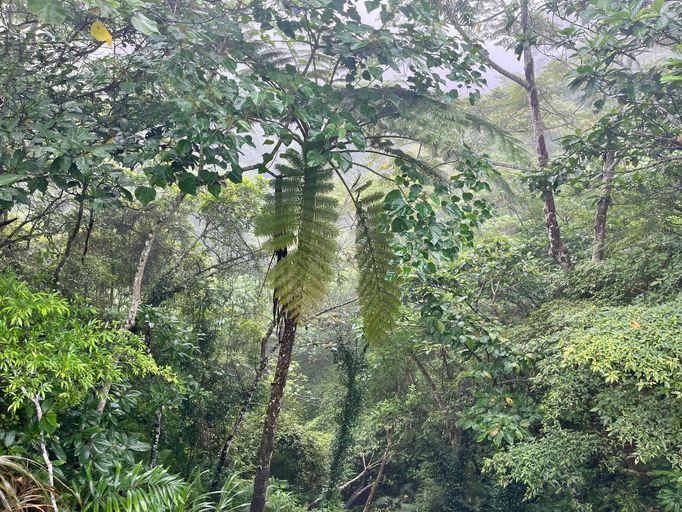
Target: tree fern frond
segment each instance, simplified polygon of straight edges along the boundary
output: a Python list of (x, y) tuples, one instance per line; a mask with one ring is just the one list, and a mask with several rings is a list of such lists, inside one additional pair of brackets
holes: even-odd
[(381, 139), (369, 139), (369, 146), (390, 157), (407, 162), (415, 166), (421, 173), (424, 177), (434, 182), (445, 186), (449, 186), (450, 182), (446, 174), (440, 171), (438, 167), (434, 166), (422, 159), (414, 157), (402, 150), (394, 146), (390, 141)]
[(381, 218), (383, 214), (383, 194), (373, 193), (361, 196), (367, 186), (358, 189), (355, 203), (357, 219), (356, 238), (356, 258), (359, 270), (358, 295), (365, 336), (369, 344), (376, 346), (383, 342), (394, 325), (400, 312), (400, 290), (397, 284), (389, 278), (393, 256), (389, 243), (389, 235), (381, 229)]
[(406, 135), (428, 146), (432, 153), (444, 159), (455, 159), (457, 150), (462, 147), (462, 141), (456, 135), (468, 132), (485, 135), (490, 141), (500, 144), (505, 150), (518, 157), (524, 157), (526, 151), (521, 141), (502, 128), (465, 108), (461, 103), (445, 101), (399, 87), (386, 86), (358, 89), (345, 93), (339, 89), (339, 94), (347, 96), (345, 101), (356, 102), (360, 100), (384, 106), (380, 121), (375, 123), (376, 133)]
[(304, 155), (290, 150), (285, 157), (287, 163), (278, 165), (279, 175), (274, 184), (273, 192), (267, 202), (265, 210), (257, 222), (256, 235), (269, 237), (263, 248), (279, 255), (278, 261), (269, 273), (268, 279), (273, 289), (280, 310), (295, 318), (306, 315), (319, 305), (325, 294), (333, 273), (333, 263), (337, 248), (337, 201), (330, 195), (333, 189), (331, 170), (307, 165)]

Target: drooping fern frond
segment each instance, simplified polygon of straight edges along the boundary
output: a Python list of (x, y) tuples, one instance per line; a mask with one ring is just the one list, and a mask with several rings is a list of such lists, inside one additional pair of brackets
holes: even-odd
[(333, 189), (331, 169), (308, 165), (305, 155), (289, 150), (285, 156), (286, 163), (277, 166), (279, 174), (274, 183), (273, 191), (267, 202), (263, 212), (256, 224), (256, 235), (269, 237), (263, 248), (277, 255), (277, 262), (268, 274), (268, 279), (274, 291), (274, 296), (280, 313), (285, 313), (293, 318), (305, 316), (318, 306), (323, 298), (333, 274), (333, 264), (337, 247), (337, 204), (331, 193)]
[(414, 157), (402, 149), (395, 146), (389, 139), (373, 138), (368, 140), (368, 145), (371, 151), (375, 151), (387, 157), (406, 162), (418, 169), (423, 177), (433, 183), (438, 183), (445, 186), (449, 186), (449, 180), (447, 175), (439, 169), (439, 167), (433, 165), (424, 159)]
[(358, 189), (355, 201), (357, 221), (356, 234), (356, 259), (359, 271), (358, 292), (360, 311), (366, 339), (370, 345), (377, 346), (383, 342), (394, 325), (400, 313), (400, 290), (395, 281), (390, 279), (391, 262), (394, 256), (389, 243), (389, 235), (381, 228), (381, 217), (383, 213), (383, 195), (379, 193), (369, 193), (363, 196), (369, 184), (367, 183)]
[(347, 91), (338, 90), (348, 103), (361, 101), (383, 106), (379, 121), (373, 124), (376, 134), (407, 136), (425, 146), (434, 154), (445, 160), (454, 159), (457, 151), (462, 145), (463, 134), (470, 133), (483, 135), (489, 142), (498, 144), (508, 152), (519, 157), (523, 156), (526, 151), (522, 143), (506, 130), (478, 115), (460, 103), (446, 101), (391, 85), (380, 87), (370, 87)]

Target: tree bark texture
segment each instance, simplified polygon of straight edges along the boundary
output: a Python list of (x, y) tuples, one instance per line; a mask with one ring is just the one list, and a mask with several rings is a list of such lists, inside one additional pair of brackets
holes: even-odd
[(283, 321), (278, 358), (264, 425), (260, 445), (258, 466), (255, 472), (253, 494), (249, 512), (263, 512), (265, 508), (267, 486), (270, 475), (272, 455), (275, 441), (276, 427), (281, 408), (282, 400), (290, 365), (293, 347), (296, 335), (297, 321), (285, 314)]
[(163, 411), (164, 407), (162, 404), (157, 411), (155, 415), (154, 428), (153, 440), (151, 448), (150, 461), (150, 467), (155, 467), (157, 464), (158, 450), (162, 428), (162, 423)]
[[(526, 45), (523, 52), (524, 64), (524, 73), (527, 86), (527, 92), (535, 140), (538, 168), (541, 172), (546, 170), (549, 158), (545, 137), (545, 130), (541, 112), (536, 80), (534, 60), (532, 54), (532, 45), (529, 43), (531, 36), (528, 0), (522, 0), (521, 5), (521, 24)], [(550, 183), (545, 183), (542, 187), (542, 191), (544, 203), (543, 211), (549, 240), (549, 253), (562, 269), (569, 270), (573, 267), (567, 248), (562, 239), (556, 211), (553, 190)]]
[(607, 152), (604, 157), (602, 181), (602, 185), (597, 205), (594, 224), (592, 262), (599, 262), (603, 260), (605, 247), (606, 229), (607, 214), (611, 199), (611, 192), (615, 169), (617, 162), (614, 156), (613, 152)]
[(53, 274), (53, 281), (58, 284), (61, 271), (68, 259), (72, 249), (73, 244), (80, 230), (84, 213), (85, 195), (87, 188), (85, 185), (82, 190), (82, 195), (78, 210), (75, 224), (73, 230), (69, 233), (64, 252), (57, 265)]

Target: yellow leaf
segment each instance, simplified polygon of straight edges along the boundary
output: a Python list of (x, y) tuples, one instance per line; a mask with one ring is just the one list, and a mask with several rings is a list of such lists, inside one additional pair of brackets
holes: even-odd
[(102, 42), (106, 42), (109, 47), (113, 48), (113, 40), (112, 36), (106, 27), (101, 21), (96, 21), (92, 24), (90, 33), (96, 40)]
[(514, 402), (512, 398), (510, 397), (505, 397), (505, 401), (509, 406), (513, 405)]
[(498, 427), (493, 430), (489, 432), (488, 431), (488, 435), (491, 437), (494, 437), (499, 434), (500, 430), (500, 427)]
[(639, 329), (641, 326), (639, 322), (632, 320), (630, 326), (631, 324), (632, 329)]
[(110, 137), (105, 143), (106, 144), (113, 144), (114, 142), (114, 137)]

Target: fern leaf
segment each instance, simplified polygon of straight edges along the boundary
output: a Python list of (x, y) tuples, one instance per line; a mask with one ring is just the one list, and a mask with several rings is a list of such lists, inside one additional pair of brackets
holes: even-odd
[(278, 166), (279, 175), (274, 184), (273, 192), (267, 202), (265, 210), (257, 222), (256, 234), (270, 238), (263, 247), (279, 255), (278, 261), (269, 273), (268, 277), (280, 310), (295, 318), (307, 315), (322, 301), (333, 274), (333, 264), (337, 249), (337, 204), (331, 193), (333, 189), (331, 170), (308, 165), (303, 154), (290, 151), (285, 156), (287, 163)]
[(383, 342), (394, 325), (400, 312), (400, 290), (397, 284), (389, 278), (393, 254), (389, 245), (389, 235), (381, 229), (380, 223), (383, 212), (383, 195), (379, 193), (368, 194), (363, 197), (359, 196), (367, 186), (360, 188), (355, 202), (357, 219), (356, 238), (356, 258), (359, 271), (358, 294), (365, 336), (370, 345), (378, 345)]

